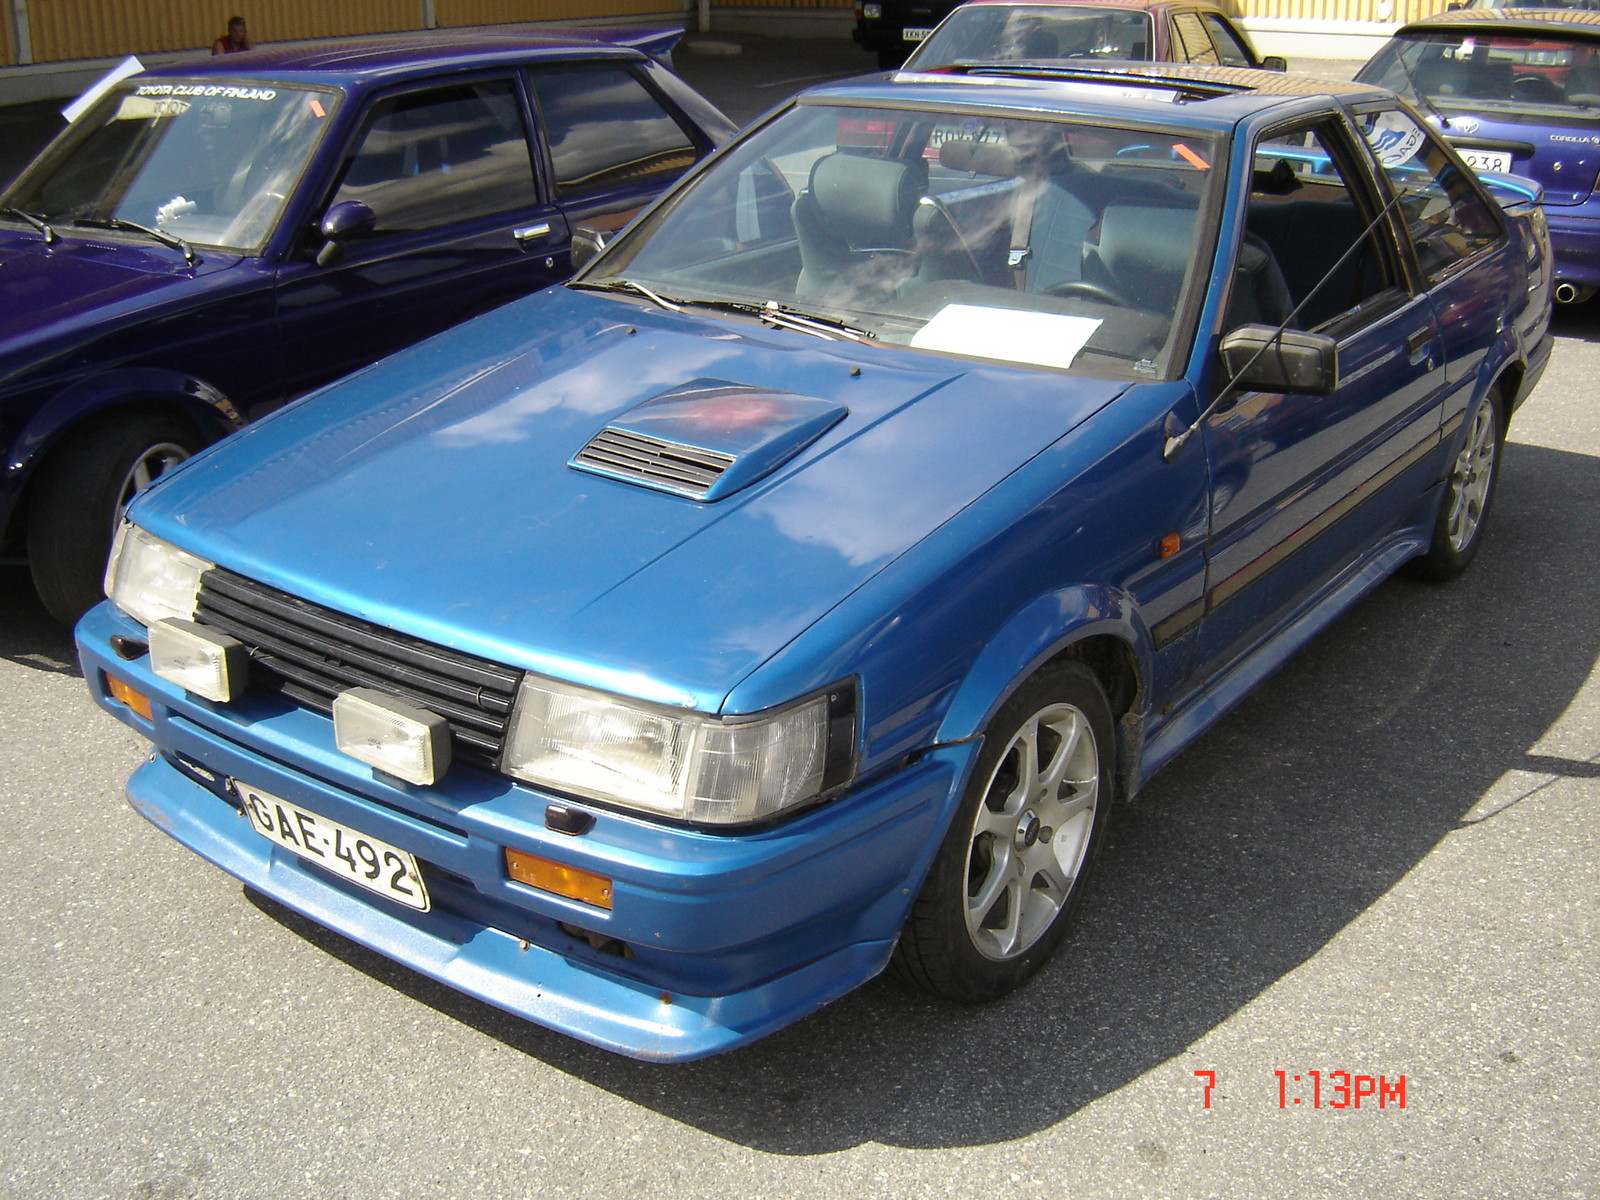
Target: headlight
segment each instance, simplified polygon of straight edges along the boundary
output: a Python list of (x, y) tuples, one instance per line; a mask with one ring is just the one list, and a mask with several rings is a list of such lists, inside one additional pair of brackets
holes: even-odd
[(725, 719), (635, 702), (548, 679), (526, 676), (520, 687), (507, 736), (503, 770), (526, 781), (696, 823), (739, 824), (758, 821), (804, 803), (848, 779), (855, 754), (855, 685), (845, 683), (783, 708), (746, 718)]
[(862, 15), (865, 19), (874, 20), (880, 19), (882, 15), (882, 7), (880, 3), (867, 3), (862, 6)]
[(201, 574), (212, 567), (212, 563), (181, 550), (125, 521), (118, 530), (107, 569), (105, 591), (111, 601), (133, 618), (148, 626), (164, 618), (187, 620), (193, 617)]

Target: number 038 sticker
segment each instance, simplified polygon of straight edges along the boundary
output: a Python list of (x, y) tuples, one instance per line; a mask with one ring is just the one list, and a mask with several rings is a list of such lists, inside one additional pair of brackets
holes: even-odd
[(355, 884), (418, 911), (429, 911), (430, 901), (415, 858), (407, 852), (258, 789), (235, 781), (245, 814), (257, 832), (305, 860), (314, 863)]

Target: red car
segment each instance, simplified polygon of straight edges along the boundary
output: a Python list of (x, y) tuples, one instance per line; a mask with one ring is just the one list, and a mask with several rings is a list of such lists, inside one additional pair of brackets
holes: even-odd
[(884, 0), (860, 5), (856, 40), (878, 51), (880, 66), (891, 67), (904, 60), (908, 69), (929, 70), (962, 61), (993, 60), (1103, 59), (1186, 62), (1283, 70), (1286, 64), (1280, 56), (1259, 57), (1247, 36), (1218, 4), (1205, 0), (1030, 0), (972, 0), (951, 10), (929, 0)]

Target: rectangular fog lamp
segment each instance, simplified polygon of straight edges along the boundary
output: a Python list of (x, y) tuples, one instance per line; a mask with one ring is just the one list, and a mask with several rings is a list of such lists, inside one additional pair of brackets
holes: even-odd
[(228, 703), (244, 689), (249, 662), (247, 650), (238, 640), (187, 620), (164, 617), (149, 626), (149, 650), (152, 669), (158, 676), (182, 687), (189, 692), (215, 702)]
[(336, 746), (340, 751), (383, 772), (417, 785), (432, 785), (448, 771), (451, 758), (451, 731), (445, 718), (368, 687), (349, 689), (335, 698), (332, 706)]

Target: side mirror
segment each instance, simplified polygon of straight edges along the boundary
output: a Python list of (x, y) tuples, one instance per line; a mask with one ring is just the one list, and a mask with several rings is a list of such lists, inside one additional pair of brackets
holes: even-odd
[(1220, 354), (1225, 377), (1234, 382), (1235, 390), (1326, 395), (1337, 389), (1339, 381), (1337, 342), (1329, 335), (1291, 330), (1278, 331), (1275, 327), (1263, 325), (1243, 325), (1226, 334), (1221, 343)]
[(613, 232), (580, 225), (574, 230), (571, 241), (570, 259), (573, 269), (577, 270), (596, 257), (612, 238)]
[(1260, 69), (1277, 72), (1287, 72), (1287, 59), (1280, 55), (1268, 55), (1261, 58)]
[(372, 234), (376, 227), (376, 215), (368, 205), (360, 201), (348, 200), (334, 205), (325, 212), (318, 231), (326, 241), (316, 257), (319, 266), (330, 266), (343, 256), (345, 242)]

